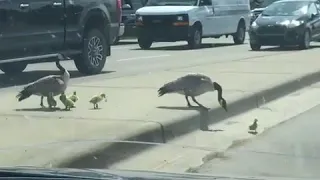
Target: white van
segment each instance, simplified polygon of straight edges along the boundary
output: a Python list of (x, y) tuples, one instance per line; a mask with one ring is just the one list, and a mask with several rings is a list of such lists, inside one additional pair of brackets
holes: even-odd
[(239, 44), (243, 44), (246, 32), (250, 24), (250, 0), (148, 0), (146, 6), (141, 8), (136, 11), (136, 24), (138, 40), (139, 45), (142, 49), (146, 49), (150, 48), (153, 42), (164, 42), (187, 41), (190, 48), (198, 48), (201, 46), (202, 38), (213, 37), (218, 38), (224, 35), (233, 35), (234, 43)]

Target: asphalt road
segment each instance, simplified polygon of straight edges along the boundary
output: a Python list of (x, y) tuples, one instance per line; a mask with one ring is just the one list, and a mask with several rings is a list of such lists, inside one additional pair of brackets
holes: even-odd
[(221, 159), (215, 159), (208, 162), (201, 166), (198, 170), (199, 173), (228, 174), (250, 176), (268, 176), (289, 177), (320, 178), (320, 154), (320, 138), (318, 134), (320, 125), (319, 116), (320, 118), (320, 105), (319, 105), (269, 130), (253, 139), (251, 142), (247, 142), (244, 146), (232, 149), (225, 153), (225, 157)]
[[(151, 72), (165, 70), (173, 68), (186, 67), (190, 67), (213, 62), (220, 63), (245, 60), (252, 58), (262, 58), (268, 56), (274, 56), (285, 53), (292, 53), (296, 50), (288, 49), (281, 50), (277, 47), (272, 48), (268, 47), (260, 52), (252, 52), (247, 41), (242, 45), (234, 45), (231, 37), (227, 38), (223, 38), (217, 39), (204, 39), (202, 48), (197, 50), (188, 50), (186, 42), (166, 43), (153, 43), (151, 50), (141, 50), (135, 40), (125, 40), (120, 42), (120, 45), (116, 45), (112, 47), (112, 56), (107, 58), (107, 62), (103, 73), (99, 75), (85, 77), (78, 73), (72, 61), (62, 62), (63, 66), (67, 68), (71, 73), (72, 80), (71, 83), (74, 83), (86, 81), (93, 81), (101, 79), (121, 77), (122, 76), (129, 76)], [(22, 85), (35, 80), (43, 76), (57, 73), (57, 69), (53, 63), (43, 63), (39, 64), (29, 65), (24, 73), (18, 76), (9, 78), (0, 72), (0, 91), (7, 90), (11, 91), (9, 87)]]

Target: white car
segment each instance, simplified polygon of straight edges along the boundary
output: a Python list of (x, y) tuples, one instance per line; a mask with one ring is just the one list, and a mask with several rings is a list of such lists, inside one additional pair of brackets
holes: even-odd
[(202, 38), (206, 38), (211, 37), (218, 38), (224, 35), (233, 35), (234, 43), (239, 44), (244, 43), (246, 31), (249, 27), (250, 23), (250, 5), (249, 0), (149, 0), (145, 6), (136, 11), (136, 21), (138, 41), (139, 45), (142, 49), (146, 49), (150, 48), (153, 42), (164, 42), (187, 41), (190, 48), (198, 48), (201, 46)]

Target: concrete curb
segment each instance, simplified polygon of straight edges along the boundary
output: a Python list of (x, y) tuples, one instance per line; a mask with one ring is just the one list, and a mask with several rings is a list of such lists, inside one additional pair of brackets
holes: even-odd
[[(213, 124), (226, 119), (230, 117), (238, 115), (260, 106), (260, 102), (267, 103), (282, 97), (293, 92), (316, 83), (320, 81), (320, 71), (317, 71), (292, 80), (261, 91), (254, 94), (229, 103), (228, 108), (230, 112), (226, 113), (219, 107), (208, 111), (199, 110), (199, 114), (170, 123), (162, 125), (159, 122), (159, 128), (155, 127), (151, 129), (146, 129), (122, 140), (127, 141), (139, 141), (150, 142), (165, 143), (177, 137), (179, 137), (196, 130), (200, 129), (205, 131), (208, 130), (208, 125)], [(94, 153), (91, 148), (90, 153), (85, 153), (76, 157), (71, 157), (57, 163), (56, 167), (83, 168), (106, 168), (115, 163), (128, 158), (140, 152), (156, 146), (157, 145), (144, 144), (138, 143), (140, 144), (121, 142), (117, 142), (113, 143), (103, 143), (98, 147), (94, 148)]]

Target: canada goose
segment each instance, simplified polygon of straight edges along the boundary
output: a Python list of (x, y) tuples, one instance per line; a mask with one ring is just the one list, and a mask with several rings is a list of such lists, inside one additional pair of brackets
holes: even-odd
[(202, 74), (188, 74), (168, 83), (164, 84), (158, 91), (158, 96), (160, 97), (166, 94), (173, 93), (177, 93), (185, 96), (186, 101), (188, 106), (191, 107), (191, 105), (188, 98), (190, 96), (194, 102), (198, 105), (203, 108), (208, 109), (198, 102), (195, 98), (197, 96), (204, 94), (204, 93), (217, 90), (218, 94), (218, 101), (221, 107), (226, 111), (227, 111), (227, 104), (226, 100), (222, 97), (222, 87), (216, 82), (212, 82), (212, 81), (209, 77)]
[(256, 119), (255, 118), (253, 124), (249, 126), (249, 130), (252, 131), (257, 132), (258, 123), (257, 125), (258, 120)]
[(49, 108), (56, 107), (57, 105), (57, 103), (53, 96), (53, 93), (51, 92), (49, 92), (47, 99), (47, 101)]
[(74, 91), (73, 94), (68, 97), (68, 98), (74, 102), (78, 101), (79, 99), (76, 93), (76, 91)]
[(67, 98), (67, 97), (64, 92), (62, 92), (59, 98), (61, 102), (65, 105), (65, 109), (67, 110), (71, 110), (70, 109), (75, 107), (74, 104), (74, 103), (71, 99)]
[(94, 105), (94, 109), (97, 109), (98, 107), (98, 103), (102, 101), (104, 98), (106, 102), (107, 101), (106, 96), (104, 93), (99, 94), (101, 95), (97, 95), (93, 96), (89, 102), (93, 104)]
[(56, 60), (56, 65), (62, 73), (61, 75), (51, 75), (43, 77), (25, 86), (23, 90), (18, 93), (17, 97), (19, 102), (30, 97), (32, 95), (42, 96), (41, 97), (41, 99), (40, 106), (44, 108), (43, 101), (44, 96), (48, 96), (51, 91), (54, 97), (60, 94), (66, 90), (70, 77), (70, 75), (68, 71), (60, 65), (59, 59), (57, 62)]

